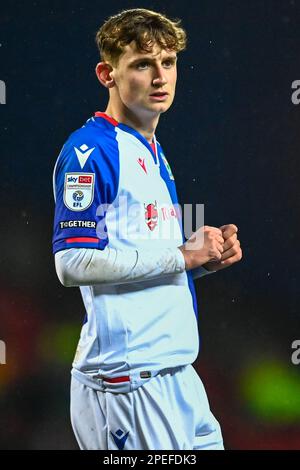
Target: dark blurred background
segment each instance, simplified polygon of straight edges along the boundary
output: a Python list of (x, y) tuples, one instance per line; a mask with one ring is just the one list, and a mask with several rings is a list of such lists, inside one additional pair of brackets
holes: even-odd
[(6, 343), (6, 364), (0, 365), (0, 449), (77, 449), (69, 418), (69, 373), (84, 314), (79, 288), (63, 288), (56, 277), (51, 246), (53, 213), (52, 172), (59, 151), (70, 133), (81, 125), (97, 110), (105, 110), (108, 95), (96, 80), (94, 69), (98, 56), (93, 35), (108, 16), (126, 8), (143, 7), (163, 12), (173, 18), (181, 18), (189, 37), (188, 50), (179, 55), (177, 96), (172, 108), (161, 119), (156, 134), (164, 149), (176, 179), (180, 203), (205, 203), (205, 224), (217, 226), (232, 222), (238, 225), (244, 259), (232, 268), (196, 281), (202, 344), (196, 367), (206, 387), (212, 409), (222, 426), (225, 444), (228, 449), (300, 449), (300, 367), (291, 363), (292, 342), (300, 337), (299, 306), (299, 190), (300, 107), (292, 103), (292, 82), (300, 79), (300, 1), (261, 0), (180, 2), (176, 0), (163, 2), (95, 1), (91, 3), (82, 1), (10, 1), (0, 7), (0, 79), (6, 83), (6, 105), (0, 105), (1, 207), (1, 296), (0, 339)]

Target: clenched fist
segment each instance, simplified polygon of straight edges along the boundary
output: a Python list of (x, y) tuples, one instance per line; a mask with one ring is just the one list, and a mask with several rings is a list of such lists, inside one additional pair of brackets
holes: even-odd
[(224, 268), (228, 267), (242, 259), (242, 251), (240, 242), (237, 237), (238, 228), (233, 224), (228, 224), (220, 227), (224, 241), (223, 250), (221, 257), (218, 261), (211, 261), (204, 265), (204, 268), (210, 271), (217, 271)]
[(184, 255), (186, 270), (189, 270), (200, 266), (210, 262), (221, 260), (222, 254), (224, 250), (224, 243), (225, 241), (222, 235), (222, 230), (214, 227), (207, 226), (203, 226), (196, 231), (186, 242), (185, 244), (179, 247), (183, 254)]

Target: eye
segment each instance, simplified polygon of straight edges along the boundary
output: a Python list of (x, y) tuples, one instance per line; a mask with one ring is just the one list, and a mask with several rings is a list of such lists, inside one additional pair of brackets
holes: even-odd
[(149, 63), (145, 61), (138, 63), (137, 66), (138, 69), (146, 69), (148, 67)]
[(170, 60), (166, 60), (165, 62), (164, 60), (164, 64), (163, 62), (164, 66), (166, 66), (167, 68), (171, 68), (174, 63), (174, 61)]

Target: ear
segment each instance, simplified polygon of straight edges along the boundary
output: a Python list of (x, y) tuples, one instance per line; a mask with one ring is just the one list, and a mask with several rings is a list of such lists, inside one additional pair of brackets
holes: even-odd
[(115, 82), (113, 76), (113, 69), (111, 65), (106, 62), (101, 62), (96, 65), (95, 71), (97, 76), (97, 77), (101, 84), (107, 88), (112, 88), (115, 84)]

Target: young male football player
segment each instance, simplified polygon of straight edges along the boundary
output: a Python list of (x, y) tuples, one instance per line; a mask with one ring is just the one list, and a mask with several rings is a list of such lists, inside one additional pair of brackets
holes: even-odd
[(185, 242), (177, 198), (174, 177), (155, 132), (161, 114), (169, 109), (174, 99), (177, 74), (176, 69), (177, 53), (186, 47), (186, 36), (178, 21), (174, 21), (161, 14), (141, 8), (122, 12), (108, 19), (95, 36), (102, 57), (96, 68), (97, 79), (110, 92), (106, 112), (98, 112), (70, 136), (59, 155), (54, 172), (54, 190), (56, 202), (53, 244), (57, 274), (64, 287), (80, 286), (86, 314), (72, 370), (71, 397), (71, 419), (74, 432), (81, 449), (144, 449), (148, 450), (223, 449), (220, 426), (212, 414), (202, 382), (192, 366), (198, 355), (197, 308), (193, 279), (231, 265), (242, 258), (236, 225), (230, 224), (218, 228), (203, 226)]

